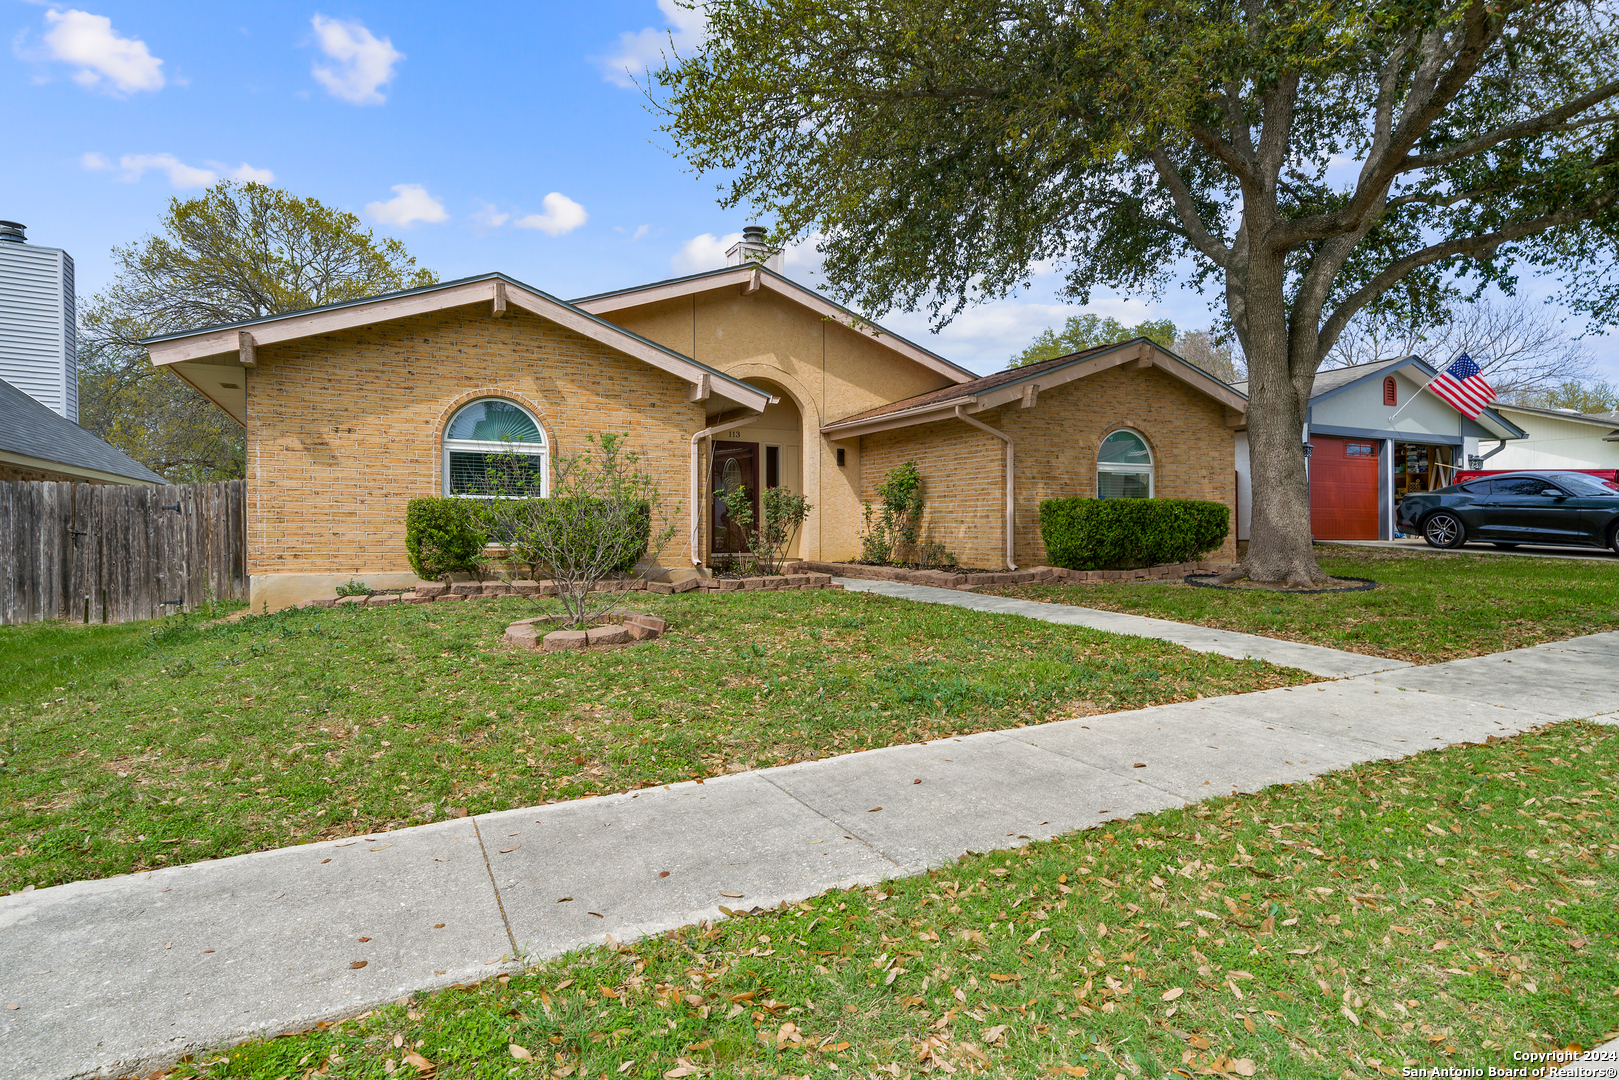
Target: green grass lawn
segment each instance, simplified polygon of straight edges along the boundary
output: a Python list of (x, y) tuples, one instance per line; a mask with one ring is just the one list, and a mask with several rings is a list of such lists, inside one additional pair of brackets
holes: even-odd
[(649, 597), (635, 602), (670, 619), (670, 633), (656, 641), (584, 654), (542, 654), (505, 647), (504, 627), (536, 611), (522, 599), (370, 609), (313, 609), (211, 624), (176, 616), (161, 623), (89, 628), (50, 624), (0, 629), (0, 892), (420, 823), (462, 809), (477, 813), (956, 734), (1310, 681), (1302, 672), (1191, 652), (1170, 644), (862, 594), (814, 591)]
[(180, 1066), (178, 1077), (418, 1077), (606, 1077), (873, 1078), (953, 1071), (1007, 1077), (1399, 1077), (1405, 1068), (1513, 1066), (1512, 1052), (1586, 1047), (1619, 1035), (1619, 728), (1571, 722), (1506, 741), (1436, 751), (1332, 774), (1318, 781), (1147, 815), (867, 889), (827, 893), (800, 905), (688, 928), (613, 949), (589, 948), (510, 977), (423, 995), (320, 1031), (250, 1043)]
[(1198, 588), (1183, 584), (1035, 585), (979, 589), (1008, 596), (1139, 614), (1428, 664), (1619, 628), (1619, 564), (1490, 555), (1451, 555), (1319, 545), (1316, 549), (1322, 568), (1336, 576), (1373, 578), (1380, 587), (1366, 592), (1297, 595)]

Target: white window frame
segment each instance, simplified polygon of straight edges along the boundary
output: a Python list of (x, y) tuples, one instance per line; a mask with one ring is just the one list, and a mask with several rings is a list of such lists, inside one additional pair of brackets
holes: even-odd
[[(1101, 484), (1102, 473), (1136, 475), (1145, 475), (1147, 482), (1147, 498), (1155, 498), (1155, 456), (1149, 440), (1138, 430), (1128, 427), (1121, 427), (1108, 432), (1098, 444), (1096, 467), (1096, 496), (1102, 499)], [(1106, 443), (1107, 439), (1121, 432), (1130, 434), (1140, 441), (1148, 456), (1148, 463), (1144, 466), (1102, 462), (1100, 458), (1101, 447)]]
[[(441, 440), (442, 491), (446, 497), (474, 499), (513, 498), (519, 496), (497, 496), (485, 494), (459, 493), (452, 491), (451, 452), (488, 454), (515, 453), (539, 458), (541, 467), (541, 498), (550, 497), (549, 444), (543, 424), (522, 404), (509, 398), (491, 395), (466, 402), (450, 416), (444, 427), (445, 436)], [(538, 443), (451, 439), (448, 435), (456, 420), (467, 409), (491, 401), (497, 401), (521, 411), (533, 423), (540, 436)]]

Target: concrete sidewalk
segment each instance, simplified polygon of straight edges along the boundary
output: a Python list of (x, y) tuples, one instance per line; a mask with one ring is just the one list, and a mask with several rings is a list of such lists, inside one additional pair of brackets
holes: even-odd
[(850, 592), (866, 592), (981, 611), (1016, 615), (1064, 625), (1079, 626), (1125, 635), (1158, 638), (1195, 651), (1208, 652), (1239, 659), (1253, 658), (1331, 678), (1341, 678), (1411, 667), (1408, 662), (1243, 633), (1106, 610), (1040, 602), (903, 583), (836, 578)]
[(0, 898), (0, 1000), (19, 1007), (0, 1012), (0, 1055), (7, 1077), (46, 1080), (139, 1073), (193, 1051), (354, 1014), (416, 991), (493, 976), (497, 971), (612, 937), (623, 940), (718, 916), (718, 906), (761, 907), (938, 866), (968, 850), (988, 851), (1198, 799), (1310, 778), (1351, 764), (1514, 733), (1543, 723), (1619, 712), (1619, 631), (1470, 660), (886, 749), (738, 775), (63, 886)]

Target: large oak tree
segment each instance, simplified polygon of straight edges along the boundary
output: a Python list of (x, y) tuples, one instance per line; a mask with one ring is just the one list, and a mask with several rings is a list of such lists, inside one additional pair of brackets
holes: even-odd
[(284, 313), (434, 283), (437, 275), (418, 267), (398, 239), (374, 237), (354, 215), (267, 185), (221, 181), (197, 198), (171, 200), (158, 234), (112, 250), (116, 278), (85, 307), (80, 338), (80, 412), (82, 425), (175, 483), (240, 478), (244, 471), (245, 453), (240, 425), (172, 373), (152, 366), (140, 338)]
[(1619, 229), (1619, 140), (1612, 103), (1619, 46), (1610, 4), (1556, 0), (1394, 0), (1389, 4), (1215, 0), (706, 0), (707, 42), (657, 71), (666, 136), (693, 166), (724, 175), (723, 201), (775, 217), (778, 241), (821, 231), (828, 279), (841, 296), (870, 310), (927, 306), (940, 324), (971, 303), (1024, 287), (1036, 261), (1054, 261), (1066, 271), (1065, 294), (1083, 303), (1097, 287), (1155, 293), (1190, 262), (1196, 284), (1217, 287), (1248, 366), (1254, 503), (1252, 541), (1241, 572), (1259, 581), (1322, 581), (1311, 545), (1302, 427), (1316, 370), (1356, 313), (1428, 319), (1455, 299), (1457, 285), (1513, 287), (1519, 267), (1563, 275), (1570, 305), (1604, 320), (1616, 308), (1612, 258)]

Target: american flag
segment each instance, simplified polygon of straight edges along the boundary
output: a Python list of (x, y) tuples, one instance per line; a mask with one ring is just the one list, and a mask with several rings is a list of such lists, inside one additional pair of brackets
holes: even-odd
[(1427, 385), (1431, 390), (1458, 410), (1476, 420), (1485, 408), (1496, 399), (1496, 394), (1482, 376), (1480, 366), (1463, 352), (1442, 372)]

